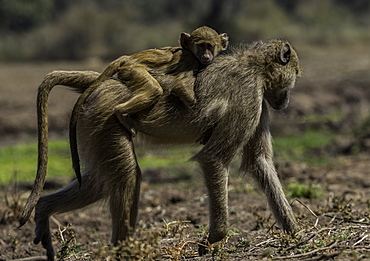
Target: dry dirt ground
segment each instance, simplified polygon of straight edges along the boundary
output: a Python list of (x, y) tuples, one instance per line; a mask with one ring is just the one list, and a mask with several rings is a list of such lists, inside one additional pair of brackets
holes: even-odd
[[(81, 210), (53, 216), (51, 223), (55, 246), (61, 260), (119, 260), (118, 251), (122, 259), (161, 260), (308, 260), (370, 260), (370, 162), (370, 123), (364, 124), (370, 117), (370, 51), (368, 47), (347, 47), (315, 48), (296, 47), (301, 57), (304, 75), (292, 93), (290, 108), (283, 112), (273, 114), (272, 130), (274, 135), (286, 135), (301, 133), (310, 128), (335, 131), (337, 135), (332, 144), (312, 152), (317, 155), (330, 156), (332, 160), (327, 165), (311, 166), (302, 163), (278, 161), (280, 152), (276, 151), (277, 165), (284, 188), (292, 184), (308, 184), (309, 192), (299, 197), (293, 195), (289, 197), (302, 229), (293, 235), (286, 235), (274, 227), (274, 221), (267, 207), (264, 195), (254, 187), (247, 177), (241, 177), (236, 174), (237, 159), (232, 168), (229, 189), (230, 232), (226, 239), (212, 247), (205, 257), (197, 257), (197, 241), (205, 233), (208, 220), (207, 197), (198, 168), (190, 164), (183, 164), (177, 176), (162, 168), (144, 170), (144, 175), (137, 235), (116, 248), (109, 245), (110, 229), (109, 211), (106, 203), (102, 202)], [(35, 99), (37, 86), (48, 71), (59, 69), (87, 69), (102, 70), (105, 64), (96, 61), (89, 61), (85, 63), (0, 64), (0, 145), (36, 139)], [(17, 229), (16, 217), (19, 213), (19, 205), (23, 204), (31, 184), (19, 184), (15, 189), (12, 185), (3, 186), (0, 198), (0, 260), (44, 260), (42, 246), (32, 244), (34, 225), (33, 219), (20, 229)], [(76, 95), (60, 88), (52, 92), (50, 107), (50, 123), (53, 136), (63, 136)], [(69, 180), (58, 180), (49, 186), (55, 189), (66, 184)], [(361, 132), (361, 126), (368, 127)]]

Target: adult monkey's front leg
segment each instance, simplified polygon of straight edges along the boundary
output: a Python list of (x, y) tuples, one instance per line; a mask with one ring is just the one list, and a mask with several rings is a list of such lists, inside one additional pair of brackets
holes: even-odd
[(269, 205), (278, 225), (287, 232), (293, 232), (297, 230), (298, 226), (292, 209), (285, 195), (273, 162), (273, 153), (270, 130), (269, 129), (269, 115), (266, 102), (264, 101), (262, 105), (262, 111), (259, 125), (254, 135), (247, 145), (243, 148), (243, 157), (241, 169), (251, 174), (256, 181), (260, 188), (266, 195)]

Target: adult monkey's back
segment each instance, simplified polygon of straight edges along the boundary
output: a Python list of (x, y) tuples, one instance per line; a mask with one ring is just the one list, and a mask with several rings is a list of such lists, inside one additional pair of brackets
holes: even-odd
[[(210, 223), (208, 236), (204, 238), (203, 243), (214, 243), (226, 237), (228, 225), (227, 194), (228, 165), (234, 156), (241, 151), (242, 155), (241, 171), (249, 172), (266, 195), (270, 206), (278, 224), (286, 231), (294, 231), (297, 226), (292, 210), (284, 194), (276, 173), (272, 159), (273, 155), (269, 128), (268, 103), (275, 109), (283, 109), (288, 105), (290, 89), (294, 87), (295, 81), (300, 72), (298, 57), (288, 42), (281, 40), (272, 40), (268, 42), (258, 42), (246, 47), (241, 47), (230, 54), (217, 57), (197, 78), (195, 89), (198, 101), (194, 112), (190, 112), (180, 101), (169, 95), (168, 89), (173, 79), (165, 75), (156, 77), (166, 92), (153, 108), (136, 115), (137, 129), (146, 139), (160, 143), (191, 143), (201, 136), (206, 144), (193, 158), (202, 167), (209, 196)], [(134, 231), (138, 209), (141, 175), (130, 134), (118, 121), (114, 114), (113, 107), (129, 98), (129, 91), (118, 81), (111, 79), (104, 82), (88, 100), (78, 122), (78, 140), (83, 167), (83, 182), (80, 189), (77, 181), (54, 193), (42, 196), (36, 207), (36, 232), (35, 243), (42, 242), (51, 261), (54, 255), (49, 226), (49, 216), (54, 213), (70, 211), (90, 204), (104, 197), (110, 197), (110, 208), (112, 220), (112, 242), (116, 243)], [(205, 254), (205, 248), (200, 246), (200, 254)]]

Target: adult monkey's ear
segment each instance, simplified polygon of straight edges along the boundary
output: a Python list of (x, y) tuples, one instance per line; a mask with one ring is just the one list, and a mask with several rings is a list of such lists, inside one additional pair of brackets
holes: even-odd
[(284, 65), (285, 65), (290, 61), (291, 49), (290, 45), (288, 44), (283, 44), (285, 45), (281, 48), (280, 53), (280, 62)]
[(180, 35), (180, 44), (183, 49), (185, 49), (189, 50), (190, 48), (190, 42), (191, 42), (190, 38), (190, 34), (183, 32)]
[(223, 33), (219, 35), (221, 40), (221, 45), (222, 49), (220, 50), (225, 51), (227, 49), (229, 42), (229, 38), (227, 34), (225, 33)]

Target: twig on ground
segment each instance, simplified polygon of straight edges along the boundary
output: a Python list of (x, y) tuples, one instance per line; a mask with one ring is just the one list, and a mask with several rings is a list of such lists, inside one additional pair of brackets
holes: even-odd
[(317, 233), (314, 234), (310, 236), (310, 237), (306, 239), (301, 241), (301, 242), (298, 243), (293, 246), (289, 247), (285, 249), (284, 250), (284, 251), (288, 251), (302, 245), (307, 242), (309, 241), (317, 235)]
[(318, 216), (305, 204), (298, 199), (294, 199), (292, 203), (291, 202), (291, 206), (293, 202), (296, 201), (306, 208), (316, 219), (314, 226), (316, 229), (319, 220)]
[[(343, 217), (344, 218), (340, 218), (336, 217), (336, 218), (345, 222), (358, 224), (369, 225), (370, 225), (370, 222), (358, 221)], [(328, 214), (324, 214), (322, 215), (330, 218), (335, 218), (335, 216), (332, 216)]]
[(16, 259), (10, 260), (13, 261), (44, 261), (45, 259), (45, 261), (48, 259), (44, 256), (34, 256), (36, 257), (31, 257)]
[(368, 234), (366, 235), (359, 240), (352, 245), (355, 246), (357, 245), (367, 238), (369, 235)]
[(325, 247), (319, 248), (305, 253), (293, 255), (288, 255), (284, 256), (274, 257), (274, 259), (285, 259), (300, 258), (304, 258), (314, 254), (318, 252), (323, 251), (334, 248), (336, 246), (337, 242), (338, 241), (334, 241)]

